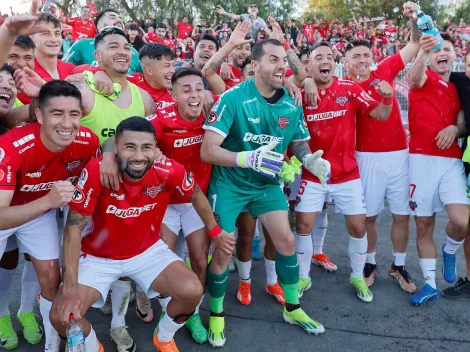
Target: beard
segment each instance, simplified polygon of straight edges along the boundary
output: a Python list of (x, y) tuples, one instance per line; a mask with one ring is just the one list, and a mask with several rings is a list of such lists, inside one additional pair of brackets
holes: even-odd
[(149, 169), (151, 168), (153, 164), (149, 158), (145, 158), (143, 161), (147, 163), (147, 165), (144, 169), (140, 170), (133, 170), (129, 164), (129, 160), (121, 160), (117, 155), (117, 161), (121, 171), (131, 179), (140, 179), (144, 177)]
[(260, 71), (260, 75), (262, 79), (263, 82), (272, 89), (274, 90), (278, 89), (282, 87), (282, 81), (283, 80), (279, 81), (273, 76), (274, 72), (261, 69)]

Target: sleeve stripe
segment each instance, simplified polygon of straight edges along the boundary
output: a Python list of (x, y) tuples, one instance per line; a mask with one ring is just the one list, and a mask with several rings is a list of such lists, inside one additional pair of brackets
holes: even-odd
[(296, 142), (307, 141), (311, 139), (311, 138), (309, 135), (308, 137), (301, 139), (294, 139), (290, 142)]
[(223, 136), (225, 139), (227, 136), (227, 134), (222, 131), (221, 130), (211, 126), (203, 125), (203, 129), (212, 131), (218, 134)]

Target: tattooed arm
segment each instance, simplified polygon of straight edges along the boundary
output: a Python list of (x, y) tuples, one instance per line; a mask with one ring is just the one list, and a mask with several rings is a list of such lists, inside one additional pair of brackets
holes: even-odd
[(214, 228), (217, 224), (215, 219), (213, 213), (212, 209), (207, 198), (204, 194), (200, 189), (199, 185), (196, 185), (195, 190), (191, 198), (191, 201), (196, 211), (200, 217), (204, 224), (207, 229), (210, 230)]
[(64, 231), (63, 238), (63, 247), (62, 260), (64, 283), (65, 288), (74, 286), (78, 284), (78, 267), (81, 250), (81, 239), (83, 230), (91, 217), (84, 216), (70, 209)]
[(411, 29), (409, 39), (410, 37), (410, 42), (400, 51), (400, 55), (405, 66), (418, 54), (420, 47), (420, 39), (422, 34), (420, 30), (417, 25), (417, 19), (413, 15), (417, 9), (417, 5), (411, 2), (408, 2), (403, 5), (404, 6), (404, 10), (403, 14), (409, 18), (411, 25)]
[(293, 49), (288, 49), (290, 50), (286, 51), (288, 64), (294, 75), (292, 76), (293, 82), (295, 85), (299, 87), (304, 81), (307, 76), (307, 74), (305, 68), (303, 67), (297, 54)]

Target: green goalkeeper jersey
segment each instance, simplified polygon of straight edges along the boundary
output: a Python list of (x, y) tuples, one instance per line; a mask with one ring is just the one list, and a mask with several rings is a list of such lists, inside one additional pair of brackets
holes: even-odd
[[(204, 129), (213, 131), (225, 137), (220, 147), (233, 152), (252, 151), (274, 140), (280, 142), (273, 151), (283, 154), (291, 142), (296, 141), (309, 140), (310, 136), (304, 120), (302, 106), (297, 106), (284, 87), (284, 95), (275, 104), (271, 104), (259, 93), (253, 78), (234, 87), (223, 94), (215, 105), (205, 122)], [(261, 189), (269, 186), (281, 184), (278, 176), (272, 180), (249, 168), (214, 166), (212, 170), (211, 183), (222, 185), (229, 188), (247, 193), (254, 189)]]

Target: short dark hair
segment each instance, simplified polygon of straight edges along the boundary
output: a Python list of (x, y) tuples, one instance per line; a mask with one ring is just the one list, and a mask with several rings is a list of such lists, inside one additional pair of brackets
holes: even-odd
[(120, 35), (127, 39), (125, 32), (120, 28), (116, 27), (104, 27), (98, 34), (95, 38), (94, 44), (95, 48), (95, 50), (97, 49), (100, 42), (103, 41), (106, 36), (115, 34)]
[(0, 67), (0, 72), (2, 71), (6, 71), (11, 74), (11, 75), (13, 79), (15, 70), (9, 65), (5, 63), (6, 64), (2, 64), (4, 65)]
[(145, 118), (138, 116), (132, 116), (121, 121), (116, 128), (115, 140), (119, 139), (122, 134), (126, 131), (139, 132), (146, 132), (152, 134), (156, 141), (156, 132), (154, 127), (151, 122), (150, 122)]
[(201, 41), (204, 40), (212, 41), (216, 46), (216, 49), (218, 52), (219, 48), (219, 44), (217, 38), (209, 34), (204, 34), (200, 35), (195, 44), (195, 48), (196, 50), (198, 46)]
[(364, 46), (368, 48), (369, 49), (371, 49), (371, 45), (370, 41), (363, 39), (358, 39), (350, 41), (346, 47), (345, 46), (344, 53), (345, 53), (351, 50), (356, 47), (360, 46)]
[(163, 23), (157, 23), (159, 24), (155, 27), (158, 29), (158, 28), (162, 28), (166, 30), (167, 28), (167, 26)]
[(188, 76), (197, 76), (203, 79), (203, 77), (200, 71), (194, 68), (190, 67), (191, 68), (183, 68), (179, 70), (174, 73), (171, 79), (171, 83), (173, 87), (179, 79)]
[(146, 57), (152, 60), (161, 60), (163, 57), (172, 60), (175, 58), (174, 52), (167, 46), (162, 44), (156, 43), (148, 43), (141, 48), (139, 52), (139, 61)]
[(18, 36), (13, 44), (20, 47), (24, 49), (32, 49), (34, 52), (35, 48), (35, 45), (32, 39), (28, 36)]
[(80, 106), (82, 108), (82, 96), (80, 92), (77, 87), (70, 83), (62, 80), (53, 80), (48, 82), (41, 87), (38, 100), (39, 105), (39, 109), (42, 110), (51, 98), (63, 96), (68, 97), (73, 97), (79, 100)]
[(84, 9), (87, 8), (90, 10), (92, 9), (88, 6), (86, 5), (84, 6), (82, 6), (81, 11), (82, 13)]
[(51, 23), (54, 25), (54, 28), (61, 28), (61, 23), (59, 19), (50, 13), (43, 12), (43, 13), (38, 14), (36, 23), (42, 22)]
[(312, 51), (308, 48), (305, 48), (303, 49), (299, 52), (298, 56), (299, 60), (303, 55), (307, 55), (308, 58), (311, 52)]
[(139, 31), (139, 27), (134, 23), (130, 24), (129, 24), (127, 28), (129, 29), (127, 30), (132, 30)]
[(119, 12), (116, 10), (112, 8), (108, 8), (103, 10), (95, 17), (94, 24), (97, 29), (98, 25), (98, 24), (103, 16), (107, 13), (110, 12), (117, 13), (115, 14), (119, 15)]
[(265, 53), (264, 52), (264, 46), (269, 44), (277, 46), (282, 46), (281, 42), (275, 39), (265, 39), (260, 42), (256, 43), (253, 47), (251, 57), (252, 55), (252, 60), (260, 61), (260, 60)]
[(316, 49), (320, 47), (328, 47), (331, 51), (332, 49), (332, 48), (329, 42), (325, 41), (321, 41), (316, 43), (315, 43), (312, 48), (311, 52), (312, 52)]
[(455, 45), (455, 41), (449, 34), (445, 33), (441, 32), (443, 33), (440, 33), (440, 34), (444, 41), (448, 41), (451, 42), (451, 43), (454, 48)]

